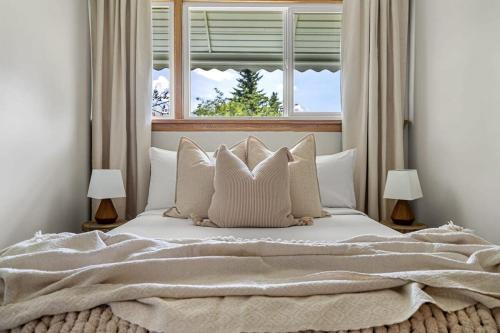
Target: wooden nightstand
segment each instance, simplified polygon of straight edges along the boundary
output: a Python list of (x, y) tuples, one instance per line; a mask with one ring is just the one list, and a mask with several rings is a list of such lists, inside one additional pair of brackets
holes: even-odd
[(428, 226), (422, 223), (415, 223), (415, 222), (411, 225), (402, 225), (394, 224), (392, 220), (391, 222), (390, 220), (388, 221), (383, 221), (379, 222), (399, 232), (404, 233), (408, 233), (424, 229), (428, 228), (426, 227)]
[(116, 219), (118, 220), (114, 223), (110, 224), (99, 224), (95, 221), (89, 221), (82, 224), (82, 231), (85, 232), (97, 230), (104, 232), (107, 232), (126, 223), (127, 221), (123, 219)]

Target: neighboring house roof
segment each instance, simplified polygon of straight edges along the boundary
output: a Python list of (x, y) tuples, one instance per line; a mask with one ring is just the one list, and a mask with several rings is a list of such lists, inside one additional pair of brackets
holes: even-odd
[[(270, 71), (283, 68), (283, 29), (282, 12), (244, 11), (191, 10), (191, 32), (190, 36), (191, 54), (191, 69), (200, 68), (205, 70), (214, 69), (224, 70), (229, 69), (239, 70), (246, 68), (255, 70), (262, 69)], [(302, 71), (311, 69), (316, 71), (327, 70), (334, 72), (340, 70), (340, 40), (342, 15), (338, 13), (300, 13), (295, 16), (295, 69)], [(169, 66), (168, 62), (169, 22), (168, 8), (153, 8), (153, 36), (154, 68), (158, 70)]]

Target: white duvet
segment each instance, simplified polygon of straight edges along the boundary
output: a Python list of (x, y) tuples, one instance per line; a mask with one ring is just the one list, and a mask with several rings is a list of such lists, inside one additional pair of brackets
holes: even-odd
[(109, 234), (130, 233), (144, 237), (163, 239), (200, 239), (229, 236), (244, 239), (261, 239), (266, 238), (288, 240), (323, 241), (330, 241), (334, 242), (362, 235), (393, 236), (399, 235), (399, 233), (373, 220), (359, 211), (343, 208), (324, 208), (333, 215), (315, 220), (313, 226), (297, 226), (285, 228), (215, 228), (195, 226), (191, 220), (166, 217), (162, 216), (163, 210), (154, 210), (146, 211), (124, 225), (109, 232)]

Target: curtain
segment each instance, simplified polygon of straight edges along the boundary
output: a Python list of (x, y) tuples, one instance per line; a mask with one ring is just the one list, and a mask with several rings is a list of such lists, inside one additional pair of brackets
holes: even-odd
[(131, 219), (144, 209), (147, 199), (147, 188), (149, 180), (149, 163), (148, 152), (151, 142), (151, 95), (152, 49), (151, 6), (150, 0), (89, 0), (90, 30), (91, 35), (92, 95), (91, 109), (92, 115), (92, 168), (121, 169), (127, 195), (125, 199), (114, 199), (119, 216)]
[(404, 168), (404, 144), (403, 134), (405, 110), (407, 105), (407, 68), (408, 28), (410, 20), (409, 0), (346, 0), (343, 6), (342, 67), (343, 140), (344, 149), (356, 148), (355, 185), (358, 209), (364, 211), (375, 220), (386, 219), (393, 204), (388, 206), (383, 196), (387, 170)]

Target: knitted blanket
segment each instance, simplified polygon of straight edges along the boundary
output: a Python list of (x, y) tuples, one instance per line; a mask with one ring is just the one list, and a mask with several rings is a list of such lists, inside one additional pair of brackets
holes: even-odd
[[(457, 333), (472, 333), (476, 332), (493, 333), (500, 331), (500, 308), (491, 310), (480, 304), (456, 311), (446, 313), (433, 304), (423, 304), (418, 311), (407, 320), (396, 324), (373, 327), (363, 330), (363, 333), (383, 332), (402, 333), (444, 333), (448, 332)], [(100, 306), (92, 309), (79, 312), (72, 312), (42, 317), (5, 332), (14, 333), (64, 333), (68, 332), (75, 333), (146, 333), (150, 331), (131, 323), (114, 315), (109, 306)], [(350, 330), (341, 333), (360, 333), (360, 329), (356, 331)], [(304, 333), (311, 333), (316, 331), (300, 331)], [(328, 331), (338, 333), (340, 331)]]
[(0, 251), (0, 330), (10, 329), (40, 317), (67, 312), (77, 312), (108, 304), (115, 315), (148, 330), (168, 332), (290, 332), (310, 329), (318, 331), (360, 329), (398, 323), (408, 319), (425, 303), (431, 303), (446, 311), (457, 311), (479, 303), (490, 309), (500, 307), (500, 248), (470, 233), (440, 229), (428, 229), (420, 232), (395, 237), (363, 236), (337, 243), (316, 243), (269, 240), (249, 240), (227, 239), (169, 241), (149, 239), (127, 234), (108, 235), (100, 232), (73, 234), (42, 235)]

